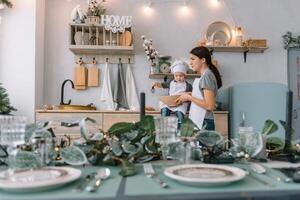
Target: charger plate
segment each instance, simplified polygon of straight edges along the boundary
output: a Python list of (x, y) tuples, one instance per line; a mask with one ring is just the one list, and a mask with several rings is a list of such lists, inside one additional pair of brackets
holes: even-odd
[(246, 175), (245, 171), (241, 169), (234, 167), (221, 165), (203, 164), (190, 164), (186, 165), (180, 165), (169, 167), (165, 169), (164, 174), (168, 177), (177, 181), (181, 183), (196, 186), (216, 186), (229, 184), (243, 179)]
[(208, 26), (205, 36), (205, 39), (208, 41), (212, 40), (213, 43), (216, 40), (220, 40), (220, 42), (224, 45), (229, 45), (232, 39), (232, 35), (230, 26), (226, 23), (221, 21), (218, 21), (214, 22)]
[(61, 186), (61, 185), (77, 180), (81, 175), (81, 170), (76, 169), (69, 167), (46, 167), (44, 168), (34, 169), (18, 170), (11, 174), (7, 171), (0, 172), (0, 189), (2, 190), (14, 192), (28, 192), (45, 190)]

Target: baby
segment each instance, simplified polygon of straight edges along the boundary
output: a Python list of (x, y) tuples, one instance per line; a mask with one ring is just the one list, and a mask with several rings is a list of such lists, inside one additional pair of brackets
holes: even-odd
[[(186, 81), (186, 74), (189, 67), (187, 63), (182, 61), (176, 61), (172, 64), (171, 68), (171, 72), (174, 76), (174, 80), (172, 80), (168, 82), (164, 82), (162, 83), (158, 82), (154, 83), (152, 87), (163, 88), (168, 88), (169, 90), (169, 95), (171, 96), (175, 95), (179, 95), (186, 92), (191, 92), (192, 90), (192, 85)], [(184, 103), (175, 107), (170, 107), (160, 101), (160, 105), (161, 113), (162, 116), (170, 116), (171, 113), (175, 113), (176, 117), (177, 115), (179, 127), (183, 120), (188, 108), (188, 103)]]

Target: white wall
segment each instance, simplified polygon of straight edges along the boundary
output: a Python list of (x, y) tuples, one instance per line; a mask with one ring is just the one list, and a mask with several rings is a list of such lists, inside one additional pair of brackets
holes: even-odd
[(44, 56), (45, 26), (45, 0), (37, 0), (36, 3), (36, 25), (35, 29), (36, 33), (36, 37), (35, 50), (36, 48), (35, 55), (35, 85), (35, 108), (40, 108), (43, 106), (44, 102)]
[(29, 122), (34, 120), (35, 96), (35, 39), (36, 0), (13, 0), (14, 7), (11, 9), (0, 10), (0, 14), (2, 17), (2, 23), (0, 26), (0, 81), (8, 91), (11, 103), (18, 110), (15, 114), (27, 116)]
[[(172, 58), (188, 57), (189, 50), (195, 46), (197, 40), (201, 38), (207, 27), (211, 23), (218, 20), (224, 21), (232, 26), (236, 23), (244, 28), (249, 36), (253, 38), (267, 38), (269, 48), (264, 54), (248, 54), (247, 63), (243, 62), (242, 53), (215, 53), (214, 57), (219, 60), (225, 88), (238, 82), (261, 81), (267, 81), (287, 83), (287, 53), (283, 48), (281, 35), (289, 30), (295, 33), (300, 32), (298, 24), (300, 19), (297, 9), (300, 5), (299, 0), (253, 0), (249, 1), (233, 0), (225, 0), (227, 7), (212, 8), (209, 0), (188, 0), (190, 12), (188, 16), (182, 16), (177, 12), (183, 1), (154, 0), (152, 15), (145, 15), (143, 8), (147, 1), (135, 0), (111, 0), (106, 2), (108, 14), (132, 15), (134, 24), (133, 28), (134, 32), (135, 60), (134, 74), (139, 92), (144, 91), (147, 96), (147, 106), (157, 106), (157, 94), (150, 94), (150, 86), (153, 81), (148, 78), (148, 65), (142, 47), (140, 36), (144, 34), (154, 39), (154, 44), (161, 54), (174, 56)], [(45, 103), (58, 104), (60, 95), (60, 85), (65, 78), (73, 78), (73, 71), (74, 65), (73, 55), (68, 49), (68, 27), (70, 12), (77, 4), (86, 5), (86, 0), (46, 0), (46, 20), (45, 79)], [(101, 87), (84, 91), (72, 91), (68, 86), (66, 98), (72, 98), (74, 103), (85, 104), (93, 102), (101, 109), (100, 97)]]

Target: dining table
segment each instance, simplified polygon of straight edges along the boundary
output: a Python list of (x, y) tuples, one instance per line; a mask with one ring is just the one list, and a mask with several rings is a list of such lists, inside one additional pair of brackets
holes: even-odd
[[(75, 192), (74, 189), (84, 178), (88, 174), (96, 171), (103, 166), (95, 166), (87, 165), (74, 168), (80, 169), (82, 173), (80, 179), (71, 183), (55, 188), (39, 191), (29, 192), (7, 192), (0, 189), (0, 200), (143, 200), (182, 200), (211, 199), (288, 199), (298, 199), (300, 196), (300, 183), (279, 181), (275, 178), (286, 176), (279, 171), (268, 167), (266, 174), (255, 174), (256, 178), (249, 174), (241, 180), (230, 184), (214, 186), (192, 186), (183, 184), (167, 177), (164, 174), (162, 165), (157, 163), (153, 163), (154, 168), (160, 178), (169, 185), (167, 188), (163, 188), (152, 179), (146, 176), (144, 173), (142, 165), (137, 165), (138, 172), (135, 176), (123, 177), (119, 175), (120, 167), (116, 166), (104, 166), (109, 168), (111, 172), (111, 176), (107, 179), (103, 180), (98, 190), (92, 193), (87, 191)], [(248, 170), (249, 163), (247, 164), (229, 164), (227, 165), (237, 167)], [(6, 170), (4, 167), (0, 167), (0, 171)], [(265, 182), (272, 183), (272, 185), (264, 184)], [(287, 167), (290, 164), (286, 163)]]

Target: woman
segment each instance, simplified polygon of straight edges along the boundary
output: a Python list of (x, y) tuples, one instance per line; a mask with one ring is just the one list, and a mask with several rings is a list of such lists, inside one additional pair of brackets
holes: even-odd
[(191, 102), (189, 117), (200, 129), (204, 128), (208, 130), (214, 130), (215, 126), (213, 112), (216, 102), (217, 90), (222, 86), (222, 82), (220, 74), (217, 68), (212, 63), (210, 52), (206, 47), (201, 46), (195, 48), (190, 51), (190, 65), (193, 71), (194, 71), (202, 77), (196, 78), (193, 83), (193, 89), (191, 93), (185, 93), (180, 96), (177, 100), (178, 103), (181, 103), (189, 101)]

